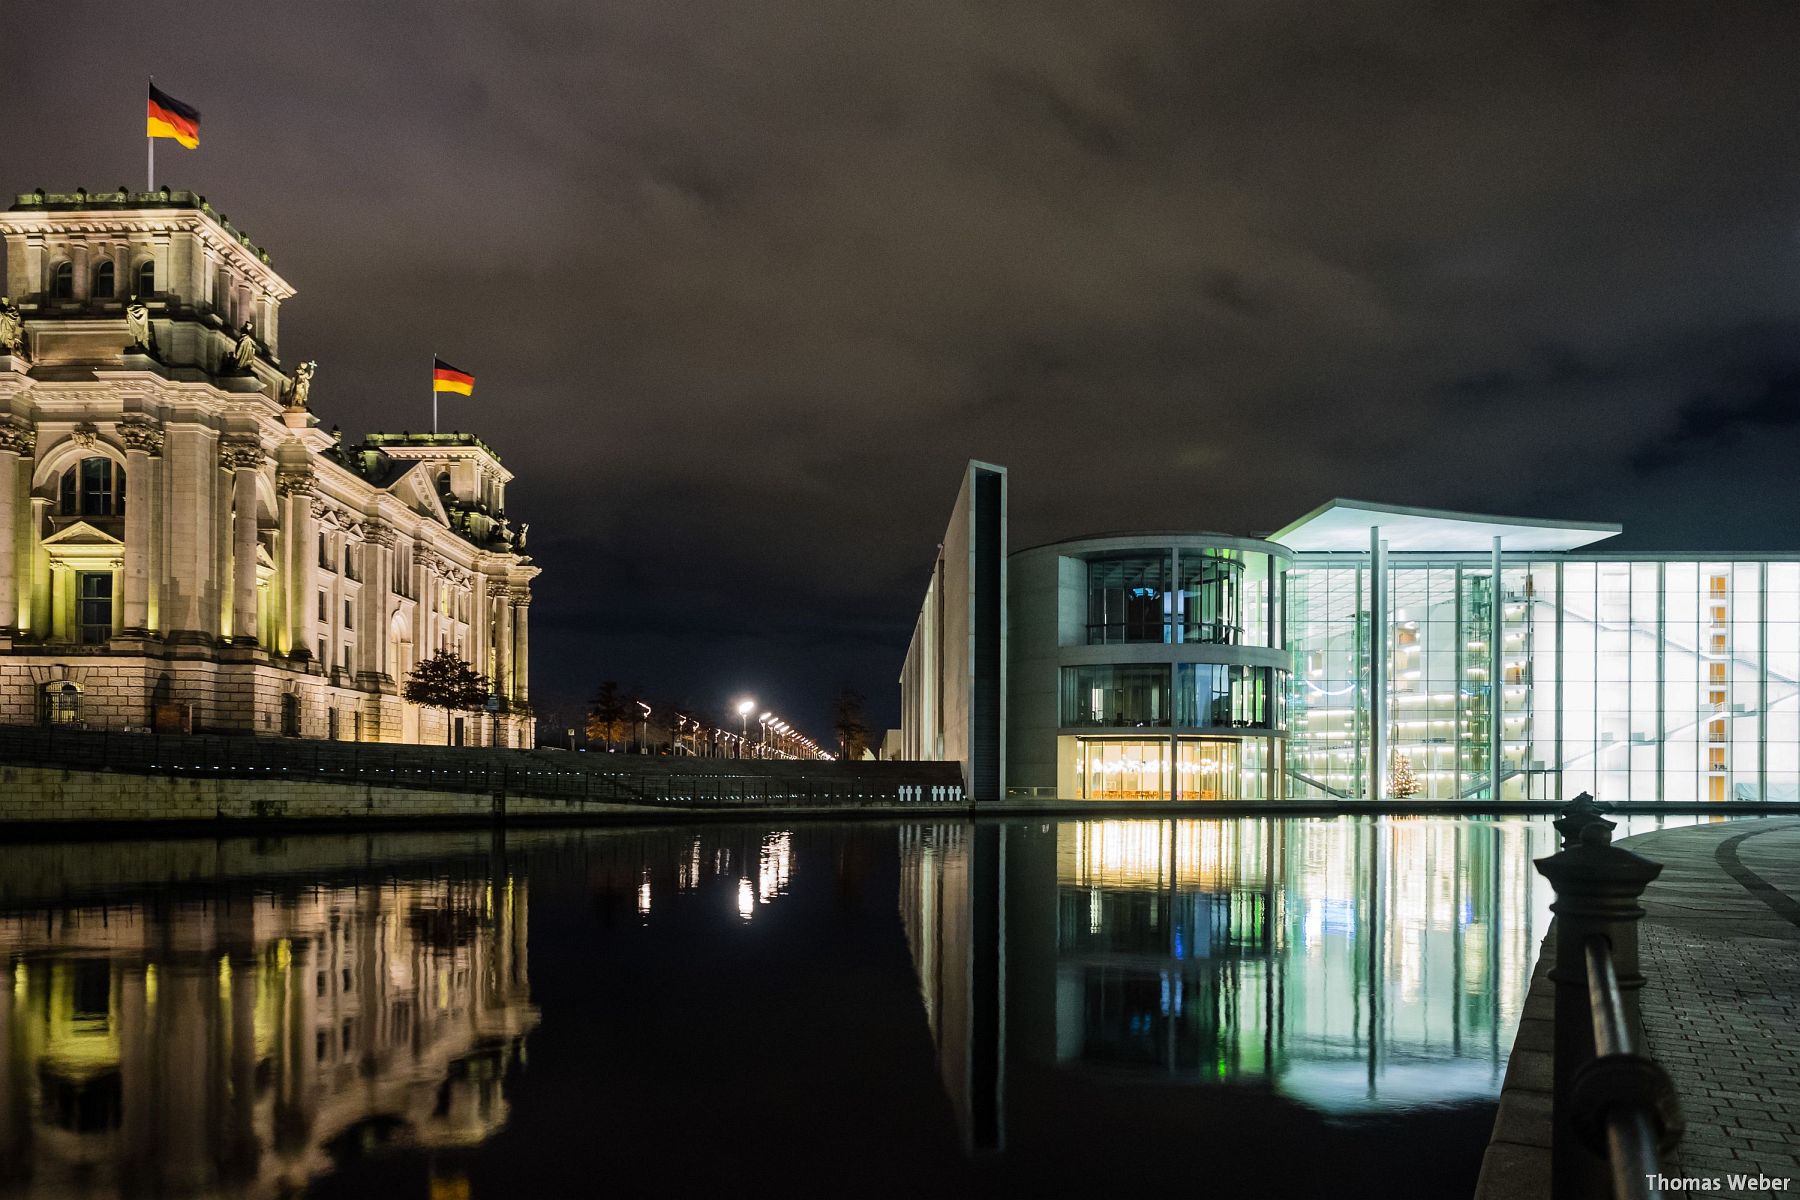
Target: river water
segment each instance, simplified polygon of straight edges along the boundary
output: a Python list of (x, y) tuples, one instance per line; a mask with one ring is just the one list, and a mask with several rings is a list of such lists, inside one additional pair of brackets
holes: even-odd
[(1472, 1189), (1550, 899), (1528, 860), (1554, 849), (1545, 821), (1422, 817), (677, 826), (635, 830), (470, 832), (0, 846), (0, 1196), (379, 1196), (390, 1200), (544, 1196), (1093, 1194), (1173, 1188), (1195, 1196), (1466, 1196)]

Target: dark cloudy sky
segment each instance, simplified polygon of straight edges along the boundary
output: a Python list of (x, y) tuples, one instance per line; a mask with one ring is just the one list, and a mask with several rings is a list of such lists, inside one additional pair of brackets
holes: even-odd
[(1623, 521), (1636, 548), (1797, 549), (1800, 535), (1800, 8), (1790, 0), (1680, 4), (1224, 0), (684, 0), (193, 5), (3, 1), (0, 188), (140, 184), (142, 76), (203, 110), (203, 148), (160, 147), (163, 182), (201, 190), (270, 251), (299, 294), (284, 310), (284, 349), (321, 362), (314, 407), (348, 431), (425, 426), (434, 349), (479, 376), (475, 400), (450, 401), (446, 425), (478, 429), (520, 475), (511, 498), (544, 571), (534, 612), (534, 680), (544, 707), (569, 711), (604, 676), (709, 703), (748, 691), (821, 731), (839, 682), (866, 690), (877, 725), (896, 715), (895, 677), (962, 459), (976, 455), (1011, 467), (1014, 545), (1095, 529), (1163, 526), (1266, 531), (1335, 494), (1434, 506)]

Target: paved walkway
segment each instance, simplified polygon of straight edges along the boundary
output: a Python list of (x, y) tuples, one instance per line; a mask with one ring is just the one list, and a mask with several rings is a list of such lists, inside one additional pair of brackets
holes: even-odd
[[(1640, 936), (1640, 955), (1647, 982), (1640, 1005), (1648, 1047), (1674, 1078), (1689, 1126), (1674, 1161), (1680, 1175), (1725, 1181), (1733, 1172), (1785, 1180), (1787, 1194), (1800, 1193), (1800, 819), (1762, 818), (1664, 830), (1625, 839), (1619, 844), (1665, 865), (1663, 874), (1644, 895), (1646, 914)], [(1713, 1195), (1768, 1196), (1770, 1191), (1725, 1188)]]

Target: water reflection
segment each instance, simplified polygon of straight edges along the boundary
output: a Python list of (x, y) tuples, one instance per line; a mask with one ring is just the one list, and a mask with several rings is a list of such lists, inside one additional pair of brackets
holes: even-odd
[(278, 887), (152, 887), (125, 903), (48, 905), (0, 916), (0, 1168), (5, 1184), (29, 1183), (31, 1195), (294, 1195), (333, 1164), (377, 1146), (470, 1147), (489, 1137), (508, 1119), (501, 1081), (538, 1017), (527, 996), (527, 881), (505, 873), (477, 872), (447, 877), (354, 879)]
[[(902, 915), (950, 1097), (972, 1148), (1001, 1149), (1006, 1143), (1003, 1097), (1013, 1077), (1040, 1069), (1107, 1080), (1258, 1087), (1332, 1117), (1484, 1099), (1496, 1094), (1547, 914), (1529, 858), (1549, 851), (1552, 834), (1540, 823), (1386, 819), (1373, 821), (1109, 820), (1004, 827), (921, 826), (901, 831)], [(979, 994), (1002, 996), (1004, 1034), (984, 1060)], [(984, 939), (983, 912), (996, 927), (985, 937), (1000, 950), (990, 962), (968, 952)]]

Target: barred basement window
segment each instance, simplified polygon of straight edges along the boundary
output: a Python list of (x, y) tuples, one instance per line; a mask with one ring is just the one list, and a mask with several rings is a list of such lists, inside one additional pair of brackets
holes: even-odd
[(59, 681), (42, 685), (42, 708), (43, 724), (53, 726), (79, 726), (82, 722), (81, 712), (82, 698), (81, 688), (71, 682)]

